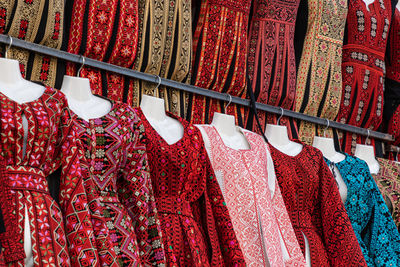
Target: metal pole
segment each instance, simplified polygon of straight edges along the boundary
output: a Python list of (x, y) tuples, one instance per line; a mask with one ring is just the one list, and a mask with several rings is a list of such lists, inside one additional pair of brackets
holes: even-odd
[[(13, 38), (12, 46), (54, 57), (75, 63), (81, 64), (82, 60), (80, 55), (73, 54), (63, 51), (18, 39), (17, 38)], [(158, 76), (137, 71), (121, 67), (111, 64), (91, 59), (85, 57), (85, 66), (88, 66), (138, 79), (149, 82), (156, 83), (159, 81)], [(193, 93), (207, 97), (225, 101), (230, 101), (229, 95), (174, 81), (169, 79), (161, 78), (161, 85), (191, 93)], [(305, 121), (324, 126), (328, 126), (327, 119), (316, 117), (284, 109), (284, 116), (285, 116)], [(368, 136), (368, 130), (363, 128), (358, 127), (333, 121), (329, 121), (329, 127), (344, 131), (355, 133), (359, 135)], [(270, 113), (281, 114), (281, 109), (282, 108), (260, 103), (256, 103), (256, 108)], [(388, 134), (375, 131), (369, 131), (369, 137), (385, 141), (392, 141), (394, 140), (392, 136)], [(249, 107), (251, 107), (250, 100), (232, 96), (231, 101), (233, 103)], [(10, 44), (10, 38), (6, 35), (0, 34), (0, 43), (6, 44)]]

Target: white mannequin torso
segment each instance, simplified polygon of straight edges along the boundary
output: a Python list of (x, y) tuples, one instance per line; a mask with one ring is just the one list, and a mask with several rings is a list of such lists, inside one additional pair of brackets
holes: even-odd
[(225, 145), (233, 149), (249, 149), (250, 146), (246, 138), (243, 134), (240, 128), (235, 125), (235, 116), (214, 112), (213, 119), (211, 124), (215, 127), (222, 139)]
[(179, 141), (183, 137), (184, 131), (183, 125), (178, 121), (166, 115), (164, 103), (164, 99), (154, 97), (146, 95), (142, 95), (142, 99), (140, 105), (141, 110), (150, 124), (163, 139), (170, 145), (175, 143)]
[[(334, 163), (337, 163), (341, 161), (345, 160), (345, 155), (336, 151), (334, 145), (334, 141), (332, 138), (328, 138), (316, 136), (314, 136), (313, 142), (313, 146), (321, 151), (324, 157)], [(345, 203), (345, 202), (347, 198), (347, 187), (337, 167), (335, 166), (334, 165), (334, 170), (335, 178), (337, 182), (339, 188), (339, 192), (343, 203)]]
[(378, 161), (376, 160), (375, 155), (374, 147), (369, 145), (365, 145), (357, 144), (356, 146), (355, 153), (355, 157), (364, 160), (367, 164), (372, 175), (373, 174), (378, 174), (380, 169), (380, 166)]
[(107, 100), (97, 96), (93, 95), (90, 87), (90, 83), (89, 79), (85, 78), (76, 77), (64, 75), (63, 82), (61, 87), (61, 91), (65, 94), (68, 101), (69, 108), (78, 116), (88, 122), (90, 119), (99, 118), (105, 115), (110, 112), (112, 106), (111, 102)]
[(302, 145), (293, 141), (289, 139), (286, 126), (275, 125), (271, 124), (266, 124), (265, 134), (270, 144), (272, 145), (280, 151), (286, 154), (291, 156), (295, 156), (300, 153), (303, 147)]
[[(271, 124), (266, 124), (265, 134), (270, 144), (283, 153), (293, 157), (297, 155), (302, 151), (303, 147), (302, 145), (293, 141), (289, 139), (286, 126), (275, 125)], [(311, 260), (309, 244), (307, 237), (302, 233), (304, 237), (305, 241), (305, 247), (306, 249), (305, 254), (306, 266), (309, 267), (311, 266)]]
[(398, 1), (396, 5), (396, 8), (399, 12), (400, 10), (400, 1)]
[[(20, 104), (31, 102), (36, 100), (42, 96), (45, 90), (45, 87), (35, 83), (25, 80), (20, 73), (19, 61), (4, 58), (0, 58), (0, 92), (10, 99)], [(33, 266), (33, 259), (31, 235), (28, 212), (25, 206), (24, 235), (24, 249), (26, 257), (25, 260), (25, 266)], [(28, 129), (28, 122), (24, 114), (22, 116), (22, 122), (24, 131), (23, 144), (23, 154), (25, 157)]]

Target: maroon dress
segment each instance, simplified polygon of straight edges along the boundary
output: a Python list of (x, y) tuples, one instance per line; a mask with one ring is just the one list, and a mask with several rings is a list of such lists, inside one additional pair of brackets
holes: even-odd
[[(385, 66), (385, 52), (389, 31), (391, 12), (391, 4), (390, 0), (376, 0), (369, 5), (369, 11), (362, 0), (350, 0), (347, 21), (347, 41), (343, 47), (342, 77), (343, 81), (343, 89), (339, 114), (337, 120), (340, 122), (374, 130), (378, 129), (382, 121), (383, 105), (383, 98)], [(361, 143), (360, 137), (350, 133), (343, 133), (342, 146), (345, 152), (350, 153), (355, 149), (356, 142)]]
[(184, 131), (183, 137), (175, 143), (170, 145), (160, 136), (147, 120), (141, 110), (137, 108), (137, 112), (143, 123), (145, 131), (147, 151), (152, 182), (159, 216), (161, 223), (167, 262), (167, 266), (245, 266), (244, 258), (234, 231), (227, 207), (210, 162), (199, 130), (188, 122), (169, 113), (170, 116), (178, 120), (183, 125)]
[(305, 251), (305, 241), (303, 234), (307, 237), (309, 243), (312, 266), (367, 266), (346, 211), (339, 194), (338, 188), (328, 166), (324, 161), (322, 154), (319, 150), (303, 143), (303, 150), (297, 156), (289, 156), (270, 146), (271, 155), (274, 162), (276, 176), (296, 235), (304, 254)]

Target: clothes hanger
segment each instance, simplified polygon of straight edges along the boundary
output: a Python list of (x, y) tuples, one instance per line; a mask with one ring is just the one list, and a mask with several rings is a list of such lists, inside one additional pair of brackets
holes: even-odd
[(83, 68), (85, 64), (85, 57), (82, 55), (79, 56), (82, 58), (82, 63), (80, 67), (77, 72), (77, 77), (81, 77), (80, 74), (80, 73)]
[(227, 114), (227, 109), (230, 104), (231, 104), (232, 100), (232, 96), (228, 93), (226, 93), (229, 97), (229, 102), (228, 103), (224, 108), (224, 113)]
[(10, 39), (9, 45), (6, 47), (5, 52), (4, 54), (6, 59), (8, 58), (8, 52), (11, 48), (12, 47), (13, 39), (9, 34), (8, 36)]
[(284, 115), (284, 110), (281, 106), (280, 108), (281, 112), (280, 116), (277, 120), (277, 125), (280, 126), (280, 120)]
[(157, 75), (156, 77), (157, 79), (157, 85), (154, 89), (153, 96), (156, 97), (157, 97), (157, 91), (162, 81), (160, 76)]

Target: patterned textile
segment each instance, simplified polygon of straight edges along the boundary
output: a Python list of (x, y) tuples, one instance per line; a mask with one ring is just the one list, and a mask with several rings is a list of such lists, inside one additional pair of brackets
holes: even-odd
[[(391, 4), (390, 0), (375, 0), (369, 7), (369, 12), (363, 0), (350, 0), (347, 21), (347, 41), (343, 48), (343, 61), (342, 65), (343, 87), (340, 110), (337, 121), (374, 130), (377, 130), (381, 123), (383, 110), (383, 86), (385, 71), (385, 63), (384, 59), (387, 40), (389, 30), (391, 11)], [(346, 153), (354, 152), (356, 143), (363, 141), (356, 134), (348, 133), (343, 133), (342, 140), (342, 148)]]
[(137, 108), (137, 113), (142, 121), (145, 129), (145, 137), (151, 177), (163, 234), (164, 247), (166, 252), (167, 266), (245, 266), (245, 262), (230, 219), (228, 210), (210, 163), (199, 130), (184, 120), (169, 113), (169, 115), (177, 120), (183, 125), (184, 131), (183, 137), (175, 143), (170, 145), (160, 136), (147, 120), (141, 110)]
[(372, 175), (385, 201), (391, 208), (391, 213), (394, 221), (400, 233), (400, 164), (397, 162), (384, 159), (378, 157), (378, 161), (380, 165), (380, 169), (378, 175)]
[[(345, 207), (349, 217), (368, 266), (400, 266), (400, 235), (393, 220), (376, 184), (371, 176), (368, 166), (364, 161), (346, 154), (346, 158), (342, 161), (335, 164), (339, 171), (347, 187), (348, 192)], [(325, 159), (328, 164), (330, 164), (329, 160)]]
[[(5, 261), (13, 266), (24, 266), (24, 230), (25, 208), (28, 212), (31, 234), (33, 261), (34, 266), (99, 266), (99, 256), (96, 248), (88, 205), (88, 200), (85, 192), (83, 179), (89, 175), (81, 165), (80, 160), (83, 156), (83, 152), (79, 148), (79, 144), (71, 115), (64, 95), (52, 88), (46, 87), (45, 91), (41, 97), (33, 101), (21, 104), (16, 103), (5, 95), (0, 92), (1, 122), (1, 154), (6, 164), (4, 172), (0, 177), (2, 186), (7, 188), (5, 194), (1, 194), (1, 210), (7, 214), (4, 218), (6, 231), (0, 234), (0, 240)], [(59, 200), (59, 206), (49, 193), (46, 177), (60, 166), (61, 170)], [(28, 128), (26, 132), (23, 124), (23, 114), (28, 122)], [(27, 142), (25, 148), (23, 138), (27, 133)], [(96, 201), (91, 204), (96, 205)]]
[[(111, 246), (106, 248), (111, 255), (102, 263), (108, 266), (118, 262), (118, 266), (137, 266), (138, 264), (148, 266), (152, 265), (165, 266), (165, 260), (161, 237), (161, 229), (157, 214), (148, 168), (146, 149), (143, 140), (144, 129), (136, 113), (126, 104), (115, 102), (110, 112), (100, 118), (92, 119), (88, 122), (80, 118), (75, 120), (80, 138), (84, 147), (86, 159), (90, 165), (90, 169), (96, 192), (102, 207), (101, 216), (105, 217), (107, 229), (98, 229), (99, 233), (106, 232), (112, 242)], [(122, 204), (118, 197), (118, 189), (125, 200)]]
[[(251, 146), (249, 150), (236, 150), (225, 145), (215, 127), (207, 125), (199, 125), (208, 154), (228, 207), (235, 231), (243, 252), (247, 266), (289, 266), (305, 266), (305, 260), (293, 230), (277, 181), (275, 183), (275, 190), (272, 198), (267, 181), (276, 177), (268, 177), (267, 167), (273, 169), (273, 165), (267, 166), (267, 155), (268, 147), (261, 136), (246, 130), (241, 130)], [(285, 260), (281, 249), (280, 234), (289, 255), (289, 259)]]
[[(219, 92), (229, 93), (230, 95), (245, 98), (246, 96), (246, 61), (247, 47), (246, 49), (248, 20), (251, 2), (250, 0), (206, 0), (201, 2), (200, 13), (197, 21), (193, 44), (193, 67), (192, 84), (207, 89)], [(214, 112), (220, 112), (224, 111), (224, 102), (206, 98), (202, 96), (190, 94), (187, 119), (197, 124), (211, 123)], [(245, 117), (244, 108), (235, 104), (231, 104), (226, 112), (235, 116), (238, 123), (242, 126), (245, 122)]]
[[(256, 0), (254, 4), (254, 11), (251, 23), (248, 46), (248, 70), (251, 83), (251, 87), (255, 95), (257, 102), (278, 106), (287, 109), (293, 109), (296, 93), (296, 67), (293, 40), (294, 38), (295, 25), (297, 10), (300, 0), (276, 1)], [(266, 120), (266, 113), (259, 111), (260, 122), (264, 130)], [(276, 116), (270, 116), (268, 122), (276, 125)], [(256, 122), (253, 121), (249, 128), (258, 131)], [(291, 127), (286, 117), (280, 121), (288, 127)]]
[[(30, 42), (41, 44), (49, 47), (59, 49), (62, 43), (64, 14), (64, 0), (43, 1), (41, 0), (9, 0), (5, 1), (0, 1), (0, 34), (10, 35), (10, 36)], [(22, 76), (29, 80), (40, 81), (47, 85), (52, 87), (55, 85), (57, 73), (57, 59), (17, 48), (11, 48), (8, 52), (8, 58), (19, 60)]]
[(336, 182), (324, 160), (321, 152), (317, 149), (298, 141), (303, 145), (302, 151), (297, 156), (289, 156), (270, 146), (271, 155), (274, 162), (276, 176), (280, 186), (284, 201), (297, 237), (304, 254), (305, 252), (305, 242), (303, 234), (307, 237), (309, 243), (312, 266), (367, 266), (359, 246), (335, 182)]
[(394, 136), (395, 140), (393, 145), (400, 145), (400, 11), (396, 7), (392, 20), (391, 27), (389, 35), (388, 51), (386, 54), (386, 62), (387, 74), (385, 80), (385, 109), (390, 115), (385, 117), (389, 120), (388, 127), (388, 133)]
[[(192, 31), (191, 0), (139, 0), (139, 8), (138, 12), (139, 16), (139, 20), (138, 55), (134, 64), (134, 69), (140, 71), (156, 75), (184, 83), (190, 83), (190, 74), (192, 50)], [(166, 109), (179, 116), (184, 117), (186, 113), (186, 94), (182, 91), (177, 90), (160, 86), (156, 93), (155, 90), (157, 79), (152, 83), (136, 80), (132, 84), (134, 95), (133, 105), (138, 106), (142, 94), (154, 95), (165, 99)]]
[[(347, 0), (326, 0), (322, 1), (312, 0), (308, 0), (308, 25), (299, 67), (297, 75), (295, 110), (302, 113), (334, 120), (338, 113), (342, 91), (342, 76), (341, 69), (343, 38), (347, 12)], [(317, 130), (314, 124), (302, 121), (298, 121), (298, 135), (300, 139), (310, 145)], [(318, 134), (322, 134), (321, 130)]]
[[(137, 0), (109, 0), (105, 1), (83, 0), (77, 0), (73, 1), (67, 1), (66, 6), (67, 13), (71, 15), (66, 18), (66, 24), (69, 31), (67, 52), (76, 54), (117, 65), (122, 67), (131, 68), (136, 57), (138, 38), (138, 5)], [(121, 75), (87, 67), (83, 67), (80, 76), (90, 78), (92, 91), (97, 94), (102, 95), (114, 100), (122, 100), (130, 104), (136, 103), (132, 86), (132, 81)], [(76, 70), (80, 67), (70, 62), (67, 66), (67, 75), (76, 75)]]

